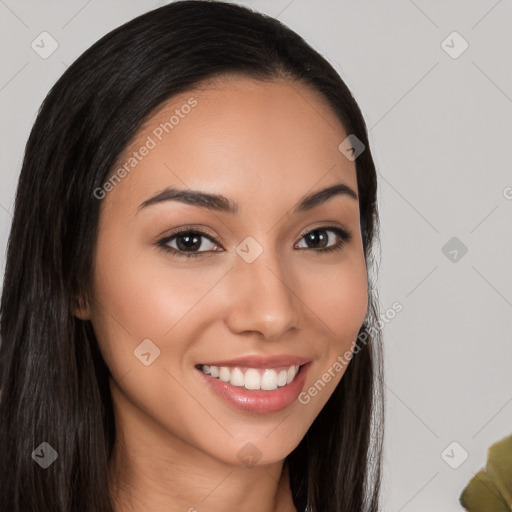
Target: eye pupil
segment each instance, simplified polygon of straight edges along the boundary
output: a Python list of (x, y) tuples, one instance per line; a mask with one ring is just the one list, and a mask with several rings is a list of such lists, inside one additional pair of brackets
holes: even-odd
[(193, 249), (191, 250), (199, 249), (201, 245), (201, 236), (196, 234), (182, 234), (177, 236), (176, 240), (178, 249), (183, 251)]
[(328, 242), (328, 237), (325, 230), (314, 230), (307, 234), (306, 237), (308, 247), (311, 247), (310, 242), (314, 243), (313, 244), (320, 242), (322, 244), (318, 247), (326, 247), (326, 246)]

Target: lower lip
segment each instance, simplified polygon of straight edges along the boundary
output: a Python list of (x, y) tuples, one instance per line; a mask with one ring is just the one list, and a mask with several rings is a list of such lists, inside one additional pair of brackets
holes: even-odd
[(284, 409), (293, 403), (297, 398), (303, 387), (311, 362), (308, 362), (300, 367), (299, 371), (291, 383), (271, 391), (263, 390), (248, 390), (242, 386), (235, 386), (206, 374), (200, 370), (196, 369), (200, 374), (205, 382), (212, 390), (229, 404), (237, 409), (250, 412), (263, 414), (276, 412)]

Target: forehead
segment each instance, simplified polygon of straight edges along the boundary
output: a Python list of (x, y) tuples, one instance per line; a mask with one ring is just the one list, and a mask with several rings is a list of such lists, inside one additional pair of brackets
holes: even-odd
[(354, 163), (346, 158), (337, 147), (348, 136), (343, 126), (321, 94), (297, 82), (281, 79), (266, 82), (241, 77), (223, 77), (199, 85), (166, 101), (145, 121), (129, 146), (119, 157), (113, 169), (126, 168), (122, 182), (110, 195), (113, 202), (123, 194), (123, 201), (139, 199), (167, 186), (194, 188), (234, 197), (241, 202), (256, 197), (260, 194), (283, 196), (288, 191), (295, 196), (301, 196), (309, 190), (341, 181), (357, 192), (357, 182)]

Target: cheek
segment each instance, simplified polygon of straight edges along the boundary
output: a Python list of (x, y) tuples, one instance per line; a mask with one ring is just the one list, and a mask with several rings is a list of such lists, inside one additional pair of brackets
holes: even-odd
[(298, 395), (298, 402), (301, 406), (303, 411), (301, 415), (303, 430), (307, 429), (321, 411), (342, 379), (353, 357), (354, 343), (366, 316), (368, 299), (367, 286), (366, 267), (356, 267), (350, 272), (331, 273), (331, 278), (326, 283), (322, 293), (318, 291), (312, 298), (317, 305), (316, 312), (324, 324), (328, 325), (331, 336), (325, 339), (315, 368), (308, 377), (302, 392)]
[(150, 248), (128, 242), (128, 237), (110, 237), (106, 234), (98, 240), (94, 277), (94, 291), (92, 313), (92, 322), (104, 357), (112, 372), (118, 375), (140, 363), (134, 358), (134, 351), (147, 338), (163, 351), (157, 365), (178, 360), (186, 348), (187, 340), (182, 331), (192, 322), (199, 325), (198, 312), (204, 305), (204, 295), (218, 281), (220, 269), (206, 266), (200, 269), (182, 262), (181, 267), (172, 266), (167, 255), (155, 246)]
[(329, 352), (345, 350), (355, 339), (366, 316), (368, 304), (367, 277), (364, 261), (354, 259), (342, 265), (328, 269), (316, 276), (316, 287), (309, 284), (307, 293), (308, 303), (320, 320), (327, 326), (331, 345)]
[(317, 276), (319, 286), (309, 287), (308, 302), (322, 324), (326, 326), (327, 336), (323, 338), (322, 346), (319, 352), (318, 365), (315, 372), (310, 375), (306, 387), (306, 394), (303, 404), (314, 402), (311, 407), (318, 413), (341, 380), (351, 359), (355, 341), (366, 316), (368, 307), (367, 273), (364, 258), (362, 260), (355, 256), (338, 265), (327, 269)]

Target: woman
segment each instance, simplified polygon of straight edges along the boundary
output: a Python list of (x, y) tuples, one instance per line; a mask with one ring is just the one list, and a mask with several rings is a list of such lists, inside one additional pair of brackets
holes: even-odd
[(0, 469), (1, 511), (252, 511), (348, 512), (378, 510), (383, 422), (381, 341), (376, 296), (371, 277), (372, 249), (378, 233), (377, 182), (364, 121), (354, 98), (330, 64), (301, 38), (278, 21), (240, 6), (221, 2), (179, 1), (142, 15), (103, 37), (70, 66), (45, 99), (28, 141), (17, 193), (1, 303), (0, 396), (2, 462)]

